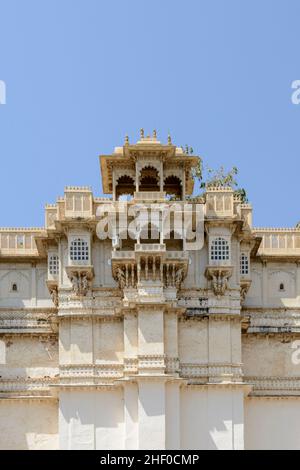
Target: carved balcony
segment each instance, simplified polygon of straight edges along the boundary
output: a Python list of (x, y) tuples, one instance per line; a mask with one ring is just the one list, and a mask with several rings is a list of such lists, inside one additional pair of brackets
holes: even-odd
[(138, 298), (144, 302), (162, 302), (166, 300), (175, 300), (177, 293), (187, 273), (189, 262), (189, 257), (187, 252), (179, 251), (166, 251), (164, 244), (156, 243), (152, 244), (135, 244), (135, 250), (129, 251), (112, 251), (112, 273), (120, 288), (123, 292), (125, 301), (130, 302)]

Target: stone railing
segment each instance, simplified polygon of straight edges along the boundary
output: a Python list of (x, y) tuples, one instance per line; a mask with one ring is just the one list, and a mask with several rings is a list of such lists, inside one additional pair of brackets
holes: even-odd
[(156, 283), (161, 283), (166, 287), (174, 287), (179, 288), (186, 275), (188, 267), (188, 258), (179, 256), (168, 259), (164, 252), (155, 251), (151, 253), (148, 249), (144, 252), (129, 251), (123, 252), (112, 252), (112, 272), (114, 279), (118, 282), (120, 289), (129, 288), (134, 288), (144, 282)]
[(188, 252), (184, 251), (166, 251), (166, 259), (171, 260), (188, 260), (189, 258)]
[(136, 259), (135, 258), (135, 253), (133, 250), (129, 251), (128, 250), (126, 251), (112, 251), (112, 259), (115, 260)]
[(259, 248), (258, 253), (260, 255), (275, 255), (279, 256), (300, 255), (300, 229), (290, 228), (254, 228), (253, 231), (256, 235), (262, 237), (262, 242)]
[(135, 252), (144, 252), (148, 253), (158, 252), (162, 252), (166, 251), (166, 246), (165, 244), (155, 243), (136, 243), (135, 246)]
[(43, 233), (43, 229), (37, 228), (5, 228), (0, 230), (0, 256), (34, 256), (38, 255), (38, 252), (35, 240), (35, 236), (39, 235)]
[(144, 191), (134, 192), (134, 200), (139, 202), (144, 201), (144, 202), (159, 201), (165, 201), (166, 197), (166, 193), (163, 191), (150, 191), (152, 192)]

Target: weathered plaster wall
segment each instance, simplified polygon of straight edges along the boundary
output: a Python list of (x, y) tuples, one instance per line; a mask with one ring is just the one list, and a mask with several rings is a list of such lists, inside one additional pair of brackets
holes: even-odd
[(92, 449), (100, 449), (104, 450), (124, 448), (124, 416), (123, 389), (109, 390), (94, 391), (61, 391), (60, 396), (59, 427), (60, 443), (60, 449), (81, 449), (85, 450)]
[(0, 367), (0, 374), (1, 378), (14, 377), (36, 377), (50, 375), (54, 375), (58, 373), (58, 343), (56, 338), (40, 338), (37, 336), (32, 337), (28, 336), (10, 336), (0, 340), (1, 344)]
[[(300, 295), (300, 287), (298, 284), (298, 272), (299, 268), (296, 263), (284, 262), (279, 263), (275, 262), (262, 263), (258, 262), (253, 262), (251, 266), (251, 275), (252, 283), (245, 302), (245, 307), (297, 307), (299, 304), (297, 299)], [(282, 283), (283, 285), (283, 289), (279, 288)]]
[(300, 365), (294, 364), (292, 360), (292, 354), (296, 351), (292, 347), (292, 340), (280, 339), (274, 336), (248, 335), (243, 337), (242, 346), (242, 358), (244, 366), (244, 372), (245, 376), (285, 377), (292, 376), (300, 376)]
[(180, 361), (184, 363), (206, 363), (208, 360), (208, 330), (207, 321), (188, 320), (179, 322), (179, 353)]
[(240, 363), (241, 345), (241, 339), (240, 326), (239, 322), (230, 321), (225, 321), (210, 319), (202, 319), (195, 318), (193, 319), (181, 320), (179, 323), (179, 358), (182, 363), (193, 363), (204, 364), (209, 361), (213, 363), (217, 362), (226, 363)]
[(181, 449), (206, 449), (210, 450), (217, 449), (243, 449), (243, 428), (244, 424), (243, 407), (243, 392), (239, 390), (220, 388), (221, 389), (189, 387), (191, 388), (183, 388), (181, 392)]
[[(23, 263), (13, 264), (5, 263), (1, 263), (0, 268), (0, 307), (13, 308), (40, 307), (53, 307), (53, 305), (46, 285), (47, 267), (45, 264), (41, 263), (34, 265)], [(17, 285), (17, 291), (13, 291), (13, 284)]]
[(300, 450), (300, 397), (296, 398), (281, 399), (277, 398), (253, 398), (245, 400), (245, 449), (269, 450), (276, 449), (288, 450), (292, 449), (296, 450)]
[(116, 281), (112, 278), (111, 263), (111, 241), (109, 240), (104, 242), (96, 241), (93, 245), (93, 263), (95, 271), (94, 286), (97, 287), (116, 287)]
[(20, 400), (0, 399), (0, 427), (1, 431), (0, 448), (2, 450), (16, 449), (21, 450), (31, 450), (58, 449), (58, 403), (54, 400)]
[(95, 362), (122, 362), (124, 354), (124, 329), (122, 321), (105, 321), (97, 321), (94, 326), (93, 338), (94, 348), (94, 358)]

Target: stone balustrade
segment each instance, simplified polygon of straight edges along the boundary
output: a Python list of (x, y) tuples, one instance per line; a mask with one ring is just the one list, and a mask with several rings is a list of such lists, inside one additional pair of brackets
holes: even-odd
[(153, 252), (165, 252), (166, 250), (166, 245), (162, 243), (136, 243), (135, 246), (135, 251), (138, 252), (152, 253)]
[(156, 201), (161, 202), (166, 200), (166, 193), (163, 191), (149, 191), (151, 192), (145, 191), (141, 191), (139, 192), (135, 192), (134, 195), (134, 200), (140, 202), (152, 202)]
[[(133, 288), (145, 281), (158, 282), (162, 283), (166, 287), (180, 287), (183, 280), (186, 275), (188, 266), (189, 258), (186, 252), (173, 252), (160, 253), (150, 250), (142, 253), (132, 251), (112, 252), (112, 268), (113, 276), (118, 283), (121, 289), (128, 288)], [(172, 255), (169, 258), (169, 253)]]
[(36, 228), (12, 229), (14, 228), (0, 229), (0, 256), (34, 256), (38, 255), (38, 252), (35, 240), (35, 237), (43, 233), (43, 229)]
[(298, 255), (300, 254), (300, 229), (290, 228), (265, 228), (253, 228), (255, 235), (262, 237), (262, 241), (258, 251), (258, 255), (275, 255), (279, 256), (281, 255), (285, 256)]

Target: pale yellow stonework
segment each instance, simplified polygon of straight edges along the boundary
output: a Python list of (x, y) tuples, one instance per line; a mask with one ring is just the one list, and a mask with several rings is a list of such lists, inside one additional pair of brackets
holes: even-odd
[(134, 210), (140, 203), (149, 208), (152, 203), (173, 204), (173, 199), (181, 208), (193, 192), (192, 168), (197, 165), (198, 157), (186, 154), (169, 140), (163, 145), (155, 137), (145, 136), (142, 130), (140, 141), (132, 145), (128, 140), (112, 154), (100, 157), (104, 198), (94, 197), (89, 187), (68, 187), (55, 204), (45, 206), (45, 228), (19, 229), (0, 229), (0, 449), (250, 449), (273, 448), (300, 449), (300, 364), (293, 360), (300, 337), (300, 228), (274, 229), (252, 227), (252, 206), (239, 201), (230, 188), (208, 188), (205, 199), (193, 200), (193, 211), (198, 203), (204, 215), (204, 244), (198, 249), (190, 251), (185, 241), (166, 237), (159, 224), (159, 234), (153, 238), (123, 239), (118, 235), (103, 241), (98, 236), (99, 208), (108, 205), (122, 211), (124, 194), (128, 195), (128, 207)]

